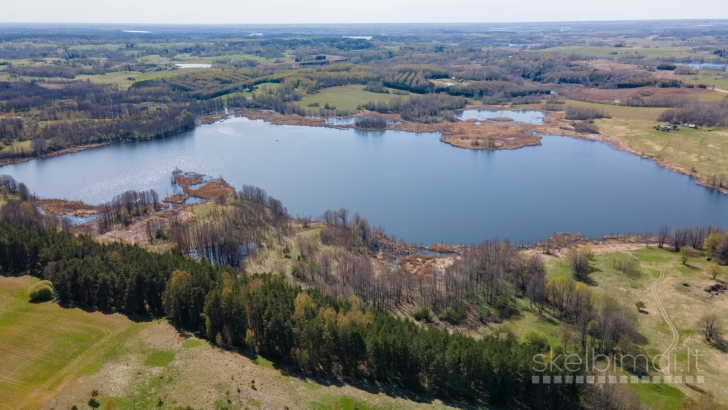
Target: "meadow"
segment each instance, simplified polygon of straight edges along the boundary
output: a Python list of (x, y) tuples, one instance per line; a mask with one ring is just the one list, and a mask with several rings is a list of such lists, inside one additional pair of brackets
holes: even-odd
[(406, 96), (401, 96), (393, 94), (391, 88), (389, 94), (383, 93), (375, 93), (363, 90), (365, 86), (361, 85), (349, 85), (347, 86), (339, 86), (327, 88), (315, 94), (306, 95), (302, 100), (297, 103), (301, 107), (306, 108), (313, 103), (318, 103), (322, 108), (327, 102), (330, 106), (334, 106), (340, 110), (356, 110), (358, 105), (364, 104), (371, 101), (376, 102), (381, 101), (388, 102), (395, 98), (406, 98)]
[(30, 303), (26, 289), (37, 280), (30, 277), (0, 277), (0, 359), (3, 369), (0, 379), (0, 409), (36, 409), (47, 403), (58, 393), (80, 376), (97, 368), (101, 360), (114, 352), (117, 346), (137, 333), (146, 324), (133, 322), (126, 317), (118, 314), (89, 313), (79, 309), (64, 309), (54, 302)]

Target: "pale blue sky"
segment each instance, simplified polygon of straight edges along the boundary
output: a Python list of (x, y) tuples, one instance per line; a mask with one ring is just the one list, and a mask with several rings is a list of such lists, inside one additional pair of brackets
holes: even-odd
[(232, 24), (343, 23), (504, 22), (624, 20), (671, 19), (728, 19), (728, 0), (211, 0), (207, 1), (185, 0), (0, 0), (0, 22), (50, 22), (117, 23)]

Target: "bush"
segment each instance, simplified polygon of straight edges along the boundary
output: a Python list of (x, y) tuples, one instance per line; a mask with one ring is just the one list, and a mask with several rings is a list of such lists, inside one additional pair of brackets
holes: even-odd
[(697, 71), (688, 66), (678, 66), (678, 67), (674, 69), (674, 74), (679, 75), (694, 75), (698, 73)]
[(586, 122), (580, 122), (582, 123), (578, 123), (574, 124), (574, 130), (579, 133), (590, 134), (599, 134), (599, 132), (598, 128), (595, 124)]
[(546, 103), (542, 108), (546, 111), (562, 111), (564, 110), (564, 106), (563, 104), (551, 103)]
[(678, 67), (676, 65), (668, 63), (662, 63), (656, 66), (657, 70), (674, 70)]
[(571, 120), (586, 120), (606, 118), (611, 118), (611, 115), (607, 112), (600, 109), (583, 107), (567, 106), (565, 116), (566, 119)]
[(378, 116), (368, 116), (366, 117), (359, 117), (355, 118), (355, 125), (360, 128), (367, 129), (386, 129), (387, 125), (387, 121), (383, 118)]
[(413, 308), (412, 313), (413, 316), (416, 321), (426, 320), (429, 319), (429, 311), (430, 310), (425, 307), (421, 306), (417, 306)]
[(54, 297), (54, 293), (53, 286), (51, 282), (46, 280), (43, 280), (36, 283), (29, 288), (28, 291), (31, 301), (43, 301), (52, 299)]
[(636, 268), (635, 260), (632, 257), (627, 256), (620, 258), (615, 258), (612, 262), (615, 269), (626, 274), (630, 274), (634, 272)]
[(457, 324), (464, 317), (464, 313), (461, 309), (457, 309), (449, 305), (438, 317), (441, 321), (446, 321), (452, 324)]

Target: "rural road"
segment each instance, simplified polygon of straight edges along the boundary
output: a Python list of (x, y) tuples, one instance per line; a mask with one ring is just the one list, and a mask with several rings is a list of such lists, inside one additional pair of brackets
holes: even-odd
[[(659, 310), (663, 318), (670, 328), (672, 333), (672, 341), (662, 354), (664, 355), (660, 360), (660, 367), (662, 372), (665, 377), (671, 377), (669, 361), (667, 366), (662, 364), (666, 361), (666, 357), (669, 358), (670, 353), (676, 348), (679, 341), (679, 335), (678, 331), (668, 316), (660, 298), (658, 290), (658, 285), (664, 280), (666, 269), (678, 258), (676, 256), (661, 267), (660, 276), (652, 283), (651, 290)], [(698, 395), (683, 384), (673, 384), (673, 386), (677, 388), (687, 396), (694, 399), (698, 399)]]

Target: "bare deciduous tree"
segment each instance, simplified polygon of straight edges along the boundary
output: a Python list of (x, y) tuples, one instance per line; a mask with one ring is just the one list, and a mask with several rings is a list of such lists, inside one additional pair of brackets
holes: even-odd
[(709, 313), (701, 317), (698, 323), (699, 327), (703, 331), (706, 341), (711, 341), (720, 335), (721, 328), (719, 318), (716, 313)]

